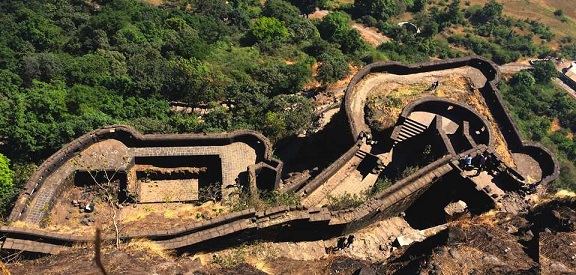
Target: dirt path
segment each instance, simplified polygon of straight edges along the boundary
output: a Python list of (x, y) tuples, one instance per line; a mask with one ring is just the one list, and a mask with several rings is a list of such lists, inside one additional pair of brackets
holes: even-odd
[(391, 38), (388, 37), (379, 32), (376, 28), (370, 28), (358, 23), (354, 23), (351, 28), (358, 30), (363, 40), (374, 47), (377, 47), (382, 44), (391, 41)]
[(499, 69), (502, 74), (514, 74), (523, 70), (529, 69), (533, 67), (532, 66), (524, 64), (518, 63), (508, 63), (510, 64), (506, 64), (499, 66)]
[[(385, 43), (392, 40), (386, 36), (381, 33), (375, 28), (366, 27), (362, 24), (358, 23), (353, 23), (351, 27), (359, 32), (363, 40), (367, 43), (374, 47), (376, 47), (383, 43)], [(325, 10), (318, 10), (309, 16), (310, 19), (321, 19), (332, 11)]]

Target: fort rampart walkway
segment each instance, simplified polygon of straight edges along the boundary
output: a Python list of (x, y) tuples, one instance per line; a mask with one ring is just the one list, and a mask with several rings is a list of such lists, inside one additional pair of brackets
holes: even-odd
[[(297, 241), (301, 240), (324, 239), (354, 231), (375, 221), (396, 215), (405, 210), (438, 179), (455, 169), (458, 156), (446, 155), (399, 181), (355, 208), (339, 211), (330, 211), (326, 208), (276, 207), (259, 213), (252, 209), (223, 215), (208, 221), (192, 223), (184, 227), (166, 231), (141, 232), (136, 235), (122, 235), (121, 239), (147, 238), (158, 242), (167, 249), (199, 250), (208, 247), (228, 246), (256, 238)], [(517, 127), (496, 88), (500, 75), (495, 64), (481, 57), (467, 57), (463, 58), (407, 65), (394, 62), (382, 62), (371, 64), (361, 69), (350, 82), (345, 95), (344, 108), (350, 127), (346, 134), (355, 144), (312, 180), (293, 187), (303, 198), (310, 194), (341, 169), (358, 151), (362, 143), (359, 133), (365, 129), (365, 123), (356, 119), (353, 106), (355, 98), (354, 86), (369, 73), (382, 72), (404, 75), (461, 67), (472, 67), (482, 72), (487, 81), (480, 91), (499, 127), (510, 150), (528, 155), (540, 164), (543, 178), (537, 183), (543, 186), (558, 177), (558, 165), (551, 153), (540, 145), (524, 141)], [(33, 217), (36, 213), (26, 211), (26, 207), (35, 196), (46, 200), (33, 205), (34, 209), (50, 201), (57, 192), (42, 192), (42, 185), (49, 184), (51, 174), (60, 169), (65, 173), (70, 173), (74, 168), (65, 164), (79, 152), (103, 139), (116, 138), (131, 148), (142, 148), (136, 154), (145, 154), (158, 147), (219, 146), (240, 142), (250, 145), (255, 150), (255, 161), (274, 170), (279, 174), (282, 163), (271, 158), (271, 145), (262, 135), (251, 131), (244, 131), (218, 135), (171, 135), (167, 136), (153, 135), (141, 135), (124, 126), (112, 126), (93, 131), (72, 142), (47, 160), (31, 178), (13, 210), (10, 220), (20, 220), (29, 216), (38, 221), (41, 217)], [(0, 228), (3, 249), (20, 250), (54, 254), (74, 244), (91, 242), (94, 236), (79, 236), (5, 226)], [(464, 153), (469, 153), (491, 149), (478, 146)], [(515, 174), (517, 181), (522, 182), (522, 175)]]

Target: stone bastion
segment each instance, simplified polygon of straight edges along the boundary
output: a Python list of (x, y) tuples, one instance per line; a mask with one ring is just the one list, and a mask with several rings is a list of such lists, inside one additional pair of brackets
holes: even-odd
[[(346, 115), (349, 127), (343, 134), (354, 143), (348, 150), (311, 180), (296, 183), (279, 190), (282, 162), (273, 158), (271, 144), (262, 134), (252, 131), (239, 131), (221, 134), (141, 135), (130, 127), (119, 125), (105, 127), (86, 134), (68, 144), (44, 162), (26, 185), (8, 220), (39, 223), (56, 196), (62, 192), (62, 179), (81, 168), (65, 165), (87, 148), (104, 140), (112, 139), (120, 141), (130, 153), (121, 169), (128, 169), (135, 164), (137, 157), (150, 157), (217, 154), (222, 158), (238, 158), (234, 151), (216, 151), (201, 153), (197, 150), (211, 150), (237, 143), (245, 144), (253, 156), (249, 165), (233, 168), (248, 175), (248, 184), (252, 189), (266, 188), (287, 192), (294, 192), (304, 199), (325, 183), (356, 155), (365, 142), (364, 133), (369, 132), (369, 128), (363, 119), (358, 119), (352, 104), (356, 96), (354, 86), (368, 74), (382, 72), (406, 76), (413, 74), (464, 67), (473, 67), (484, 75), (486, 82), (479, 90), (498, 126), (510, 151), (525, 154), (536, 160), (542, 172), (542, 177), (530, 185), (544, 187), (559, 176), (559, 166), (552, 153), (541, 145), (523, 140), (518, 128), (495, 85), (500, 81), (500, 73), (495, 64), (481, 57), (475, 56), (407, 65), (395, 62), (380, 62), (371, 64), (361, 69), (352, 79), (347, 88), (342, 108)], [(447, 137), (438, 113), (432, 127), (445, 143), (447, 153), (368, 199), (357, 207), (336, 211), (332, 211), (325, 207), (283, 206), (260, 211), (252, 209), (222, 215), (210, 220), (195, 222), (169, 230), (157, 230), (143, 231), (136, 234), (121, 234), (120, 239), (146, 238), (155, 241), (165, 248), (183, 251), (195, 251), (217, 247), (224, 247), (257, 239), (276, 241), (299, 241), (325, 239), (353, 232), (374, 222), (397, 215), (409, 207), (436, 182), (449, 174), (460, 170), (458, 162), (463, 155), (475, 155), (486, 152), (494, 155), (493, 134), (489, 130), (474, 138), (467, 127), (474, 124), (485, 125), (489, 124), (476, 111), (456, 101), (437, 98), (423, 98), (405, 106), (392, 133), (391, 141), (414, 110), (450, 110), (467, 118), (461, 135), (471, 148), (461, 152), (456, 151)], [(31, 229), (9, 226), (0, 226), (2, 249), (10, 251), (25, 251), (36, 253), (56, 254), (73, 244), (93, 242), (93, 236), (87, 236), (50, 232), (40, 229)], [(511, 181), (516, 182), (518, 189), (526, 185), (526, 177), (512, 167), (504, 166), (501, 171)], [(234, 184), (238, 174), (228, 176), (222, 175), (223, 184)], [(221, 174), (231, 171), (222, 161)], [(104, 239), (114, 239), (114, 236), (104, 236)], [(269, 175), (261, 178), (260, 174)]]

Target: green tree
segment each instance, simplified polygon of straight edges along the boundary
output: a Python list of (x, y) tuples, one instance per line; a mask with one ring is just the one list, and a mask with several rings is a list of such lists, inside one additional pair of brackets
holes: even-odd
[(324, 84), (332, 83), (341, 79), (345, 76), (350, 73), (349, 65), (344, 55), (339, 51), (334, 51), (332, 52), (327, 52), (320, 55), (318, 59), (319, 59), (320, 64), (318, 68), (317, 75), (318, 80)]
[(387, 21), (391, 17), (397, 14), (399, 9), (397, 0), (357, 0), (354, 2), (354, 6), (358, 13), (364, 15), (370, 15), (379, 20)]
[(471, 21), (478, 25), (487, 23), (488, 22), (492, 22), (492, 23), (497, 21), (502, 17), (503, 5), (495, 0), (491, 0), (491, 1), (487, 3), (480, 9), (475, 12), (471, 17)]
[(223, 97), (227, 81), (223, 75), (218, 71), (214, 70), (207, 64), (194, 58), (186, 59), (180, 57), (168, 62), (167, 79), (164, 93), (166, 97), (175, 100), (188, 102), (194, 104), (202, 102), (207, 102), (217, 100)]
[(338, 43), (341, 49), (345, 54), (356, 53), (365, 49), (366, 45), (361, 38), (358, 32), (350, 27), (350, 17), (348, 14), (341, 12), (332, 12), (324, 17), (322, 21), (318, 25), (318, 29), (322, 38), (329, 42)]
[(231, 113), (227, 111), (224, 107), (219, 106), (212, 109), (204, 118), (205, 127), (205, 131), (210, 132), (220, 132), (227, 131), (232, 125), (232, 117)]
[(534, 77), (530, 72), (526, 71), (521, 71), (514, 75), (511, 81), (512, 85), (523, 85), (523, 86), (531, 88), (535, 83), (536, 82)]
[(263, 15), (267, 17), (272, 17), (277, 19), (287, 24), (290, 24), (300, 20), (300, 12), (298, 8), (288, 2), (281, 0), (271, 0), (266, 2), (262, 11)]
[(14, 172), (10, 168), (10, 161), (7, 157), (0, 153), (0, 210), (2, 213), (7, 211), (9, 207), (8, 207), (12, 199), (16, 193), (13, 182), (14, 176)]
[(563, 10), (561, 9), (557, 9), (554, 11), (554, 15), (557, 16), (563, 16), (564, 14)]
[(251, 28), (251, 32), (254, 37), (259, 41), (264, 42), (281, 41), (288, 36), (288, 30), (283, 22), (275, 18), (267, 17), (261, 17), (255, 21)]
[(0, 153), (0, 197), (4, 197), (6, 194), (11, 192), (13, 187), (13, 179), (14, 173), (10, 168), (10, 161), (7, 157)]
[(533, 69), (532, 72), (537, 83), (549, 83), (550, 81), (553, 77), (557, 77), (558, 73), (554, 64), (550, 61), (546, 61), (544, 62), (537, 62), (533, 65)]
[(325, 16), (322, 20), (318, 25), (318, 29), (322, 38), (328, 41), (332, 42), (336, 42), (338, 36), (340, 36), (347, 32), (350, 28), (350, 20), (351, 20), (349, 15), (343, 12), (332, 12)]
[(289, 135), (297, 133), (311, 122), (313, 108), (311, 102), (306, 98), (299, 95), (278, 95), (272, 99), (269, 110), (276, 112), (285, 124)]
[(317, 7), (321, 7), (325, 5), (327, 1), (325, 0), (289, 0), (292, 4), (300, 9), (301, 13), (307, 16), (315, 11)]

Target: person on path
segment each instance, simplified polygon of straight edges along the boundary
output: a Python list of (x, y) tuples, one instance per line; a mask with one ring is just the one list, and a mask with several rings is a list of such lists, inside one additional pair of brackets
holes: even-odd
[(478, 161), (477, 171), (475, 175), (476, 176), (478, 176), (484, 168), (487, 160), (488, 158), (488, 157), (485, 153), (481, 155)]
[(466, 169), (470, 169), (472, 166), (472, 157), (469, 153), (463, 160), (463, 168)]

